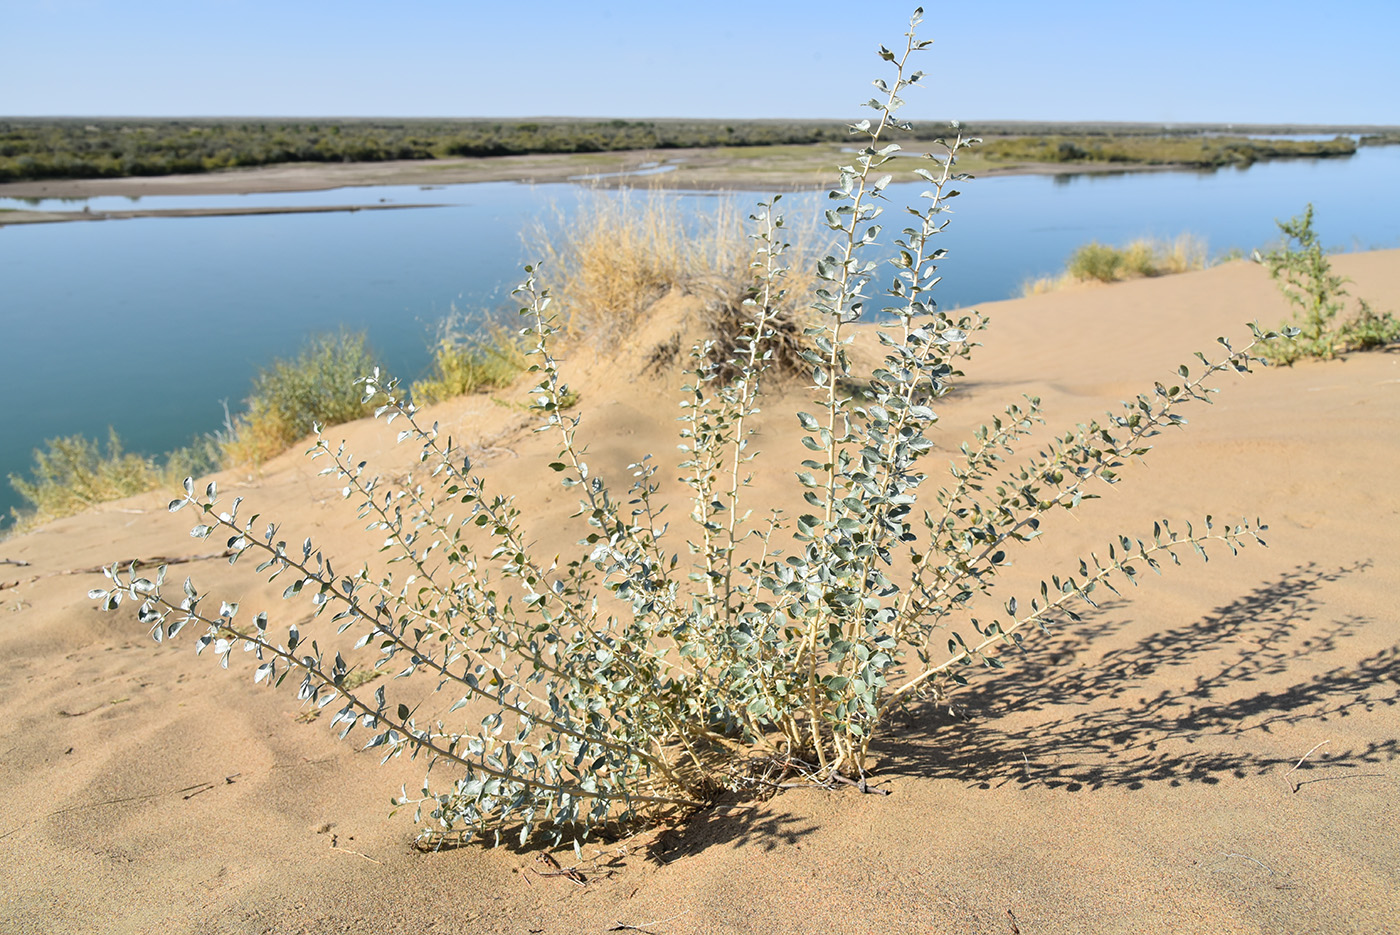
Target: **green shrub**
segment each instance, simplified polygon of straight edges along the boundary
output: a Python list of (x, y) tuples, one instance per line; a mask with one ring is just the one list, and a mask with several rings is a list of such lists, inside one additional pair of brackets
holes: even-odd
[(1340, 329), (1341, 344), (1345, 349), (1360, 351), (1376, 349), (1400, 342), (1400, 320), (1391, 312), (1376, 312), (1365, 299), (1358, 299), (1359, 310), (1356, 316), (1343, 324)]
[(1102, 282), (1111, 282), (1124, 278), (1123, 273), (1126, 263), (1125, 253), (1113, 247), (1093, 241), (1076, 249), (1067, 264), (1067, 272), (1073, 277), (1080, 280), (1096, 280)]
[(1302, 215), (1276, 222), (1285, 239), (1281, 246), (1258, 257), (1294, 308), (1291, 324), (1286, 330), (1293, 338), (1272, 340), (1265, 345), (1264, 354), (1272, 362), (1290, 365), (1302, 358), (1331, 359), (1345, 352), (1380, 347), (1400, 339), (1400, 323), (1391, 312), (1379, 313), (1363, 300), (1359, 300), (1360, 310), (1355, 318), (1337, 324), (1338, 315), (1345, 307), (1348, 279), (1334, 272), (1330, 260), (1313, 228), (1313, 206), (1310, 202)]
[[(1155, 524), (1144, 538), (1121, 537), (1019, 600), (993, 598), (998, 573), (1052, 512), (1076, 509), (1165, 428), (1183, 423), (1179, 409), (1208, 400), (1214, 375), (1250, 369), (1252, 344), (1177, 374), (1106, 416), (1048, 442), (1017, 466), (1003, 464), (1041, 421), (1037, 399), (1009, 406), (957, 453), (943, 487), (927, 492), (935, 403), (948, 392), (984, 321), (975, 312), (953, 320), (932, 302), (949, 200), (957, 195), (956, 155), (973, 142), (956, 135), (917, 170), (929, 184), (926, 204), (897, 215), (893, 320), (874, 331), (887, 355), (869, 374), (852, 371), (850, 346), (878, 270), (865, 248), (880, 237), (886, 166), (899, 147), (884, 142), (906, 92), (924, 76), (907, 70), (908, 57), (930, 44), (915, 38), (916, 12), (902, 53), (879, 50), (896, 74), (877, 84), (876, 116), (853, 126), (861, 146), (833, 194), (825, 220), (837, 244), (817, 265), (816, 316), (799, 356), (813, 392), (808, 410), (793, 413), (809, 456), (794, 468), (805, 513), (747, 502), (749, 473), (759, 470), (755, 419), (788, 291), (785, 230), (775, 199), (757, 210), (753, 278), (740, 331), (720, 360), (709, 340), (697, 345), (681, 411), (682, 481), (690, 518), (663, 516), (662, 467), (642, 455), (618, 488), (588, 463), (579, 415), (563, 411), (567, 389), (554, 351), (562, 324), (534, 267), (517, 293), (532, 346), (533, 407), (560, 452), (549, 468), (578, 499), (579, 549), (565, 556), (535, 544), (510, 493), (496, 491), (378, 375), (366, 380), (366, 397), (385, 392), (387, 414), (421, 449), (422, 470), (402, 488), (368, 475), (352, 454), (321, 439), (314, 450), (392, 557), (387, 570), (330, 562), (311, 539), (290, 546), (276, 527), (221, 506), (215, 486), (198, 493), (192, 481), (170, 506), (200, 513), (194, 536), (216, 538), (285, 584), (284, 599), (310, 601), (320, 621), (284, 629), (185, 584), (166, 593), (165, 568), (150, 580), (113, 566), (111, 586), (89, 595), (110, 610), (129, 597), (158, 642), (194, 625), (198, 646), (226, 665), (240, 646), (257, 682), (292, 679), (305, 703), (336, 707), (331, 724), (368, 733), (367, 749), (426, 757), (431, 771), (419, 789), (395, 797), (396, 806), (413, 807), (429, 838), (581, 840), (601, 825), (706, 803), (719, 789), (751, 789), (774, 769), (827, 785), (843, 780), (863, 788), (871, 743), (895, 731), (893, 715), (914, 701), (941, 702), (970, 666), (1002, 667), (998, 652), (1087, 602), (1214, 540), (1235, 549), (1262, 527)], [(400, 679), (351, 689), (349, 674), (369, 657)]]
[(246, 402), (247, 409), (233, 420), (222, 447), (223, 460), (229, 464), (258, 464), (285, 451), (293, 443), (311, 433), (316, 425), (329, 426), (359, 419), (373, 412), (374, 402), (362, 400), (357, 381), (376, 366), (364, 334), (341, 332), (314, 336), (294, 360), (277, 359), (254, 378), (252, 393)]

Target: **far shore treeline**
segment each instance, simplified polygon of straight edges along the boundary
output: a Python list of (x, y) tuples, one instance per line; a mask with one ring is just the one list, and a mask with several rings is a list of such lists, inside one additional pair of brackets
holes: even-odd
[[(838, 121), (740, 120), (445, 119), (79, 118), (0, 118), (0, 182), (60, 178), (92, 178), (184, 174), (294, 162), (368, 162), (518, 155), (842, 142), (849, 138), (848, 124)], [(1165, 127), (1159, 124), (982, 122), (964, 125), (964, 131), (989, 138), (981, 154), (989, 159), (1065, 163), (1173, 164), (1200, 167), (1249, 164), (1260, 159), (1349, 155), (1360, 144), (1400, 142), (1400, 128), (1200, 125)], [(932, 140), (946, 133), (946, 125), (930, 122), (891, 136), (901, 140)], [(1335, 139), (1301, 140), (1251, 138), (1271, 134), (1338, 134)]]

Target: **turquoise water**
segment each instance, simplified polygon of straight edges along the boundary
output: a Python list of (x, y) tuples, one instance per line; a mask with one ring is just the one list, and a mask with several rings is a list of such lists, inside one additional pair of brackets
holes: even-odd
[[(28, 472), (33, 450), (50, 437), (80, 433), (103, 439), (111, 425), (131, 450), (158, 454), (222, 424), (224, 399), (236, 411), (257, 369), (277, 356), (293, 356), (308, 335), (341, 327), (365, 330), (388, 370), (409, 380), (425, 371), (437, 323), (452, 310), (496, 309), (506, 304), (528, 254), (520, 234), (538, 223), (567, 222), (581, 199), (624, 196), (575, 186), (486, 183), (427, 189), (405, 186), (239, 196), (110, 198), (37, 204), (62, 210), (295, 205), (436, 204), (440, 207), (346, 213), (117, 220), (0, 227), (0, 332), (6, 352), (0, 386), (0, 476)], [(1277, 235), (1273, 222), (1315, 202), (1317, 229), (1328, 246), (1354, 250), (1400, 246), (1400, 147), (1365, 147), (1349, 159), (1273, 162), (1206, 173), (1161, 172), (1059, 177), (1016, 176), (970, 181), (955, 202), (938, 301), (947, 308), (1015, 296), (1025, 279), (1059, 270), (1072, 249), (1092, 239), (1118, 243), (1142, 236), (1169, 238), (1188, 231), (1206, 238), (1213, 252), (1262, 246)], [(823, 193), (792, 193), (782, 200), (793, 223), (809, 220), (827, 203)], [(675, 193), (686, 212), (728, 197), (746, 211), (761, 193)], [(889, 199), (896, 206), (917, 198), (922, 185), (892, 185)], [(19, 503), (8, 485), (0, 484), (0, 513)], [(33, 205), (0, 198), (0, 208)]]

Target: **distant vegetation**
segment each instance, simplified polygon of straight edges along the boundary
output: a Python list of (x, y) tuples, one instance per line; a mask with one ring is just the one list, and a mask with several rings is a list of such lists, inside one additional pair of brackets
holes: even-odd
[[(183, 174), (293, 162), (365, 162), (515, 155), (838, 142), (849, 139), (848, 125), (841, 121), (727, 120), (511, 120), (489, 119), (395, 120), (94, 119), (32, 118), (0, 120), (0, 182), (52, 178), (90, 178)], [(1103, 162), (1131, 164), (1243, 165), (1269, 157), (1348, 155), (1357, 148), (1353, 140), (1303, 141), (1246, 139), (1241, 133), (1299, 130), (1291, 127), (1235, 128), (1230, 136), (1205, 136), (1211, 127), (1166, 128), (1147, 124), (1063, 124), (984, 122), (964, 128), (989, 139), (983, 153), (993, 159), (1060, 163)], [(931, 140), (945, 133), (941, 128), (894, 132), (900, 140)], [(1400, 132), (1385, 129), (1362, 142), (1395, 142)]]
[(128, 120), (39, 120), (0, 122), (0, 180), (111, 177), (190, 173), (292, 162), (366, 162), (513, 155), (803, 143), (844, 140), (848, 132), (841, 122), (723, 121), (642, 121), (360, 120), (338, 121)]
[(1358, 144), (1349, 137), (1339, 136), (1331, 140), (1300, 140), (1254, 139), (1242, 136), (1132, 136), (1052, 136), (987, 140), (979, 153), (988, 160), (1045, 163), (1103, 163), (1181, 165), (1198, 167), (1247, 166), (1259, 160), (1277, 158), (1349, 156), (1355, 152)]

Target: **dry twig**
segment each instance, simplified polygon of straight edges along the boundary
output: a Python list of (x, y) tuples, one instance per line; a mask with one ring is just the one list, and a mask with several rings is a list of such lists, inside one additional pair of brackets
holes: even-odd
[[(1297, 763), (1282, 777), (1287, 781), (1287, 777), (1300, 768), (1304, 761), (1314, 752), (1322, 746), (1330, 742), (1330, 738), (1315, 745), (1301, 757)], [(1297, 793), (1303, 783), (1290, 783), (1293, 792)]]
[(351, 849), (339, 846), (337, 842), (337, 836), (333, 834), (331, 838), (331, 849), (338, 851), (349, 853), (376, 864), (382, 865), (382, 862), (361, 852)]
[(532, 872), (541, 877), (563, 877), (580, 886), (587, 886), (587, 880), (576, 867), (563, 868), (553, 856), (546, 852), (542, 852), (537, 855), (536, 860), (552, 869), (541, 871), (531, 868)]
[(664, 919), (654, 920), (637, 924), (631, 924), (620, 921), (606, 931), (636, 931), (650, 934), (650, 926), (664, 924), (674, 920), (688, 913), (688, 909)]

